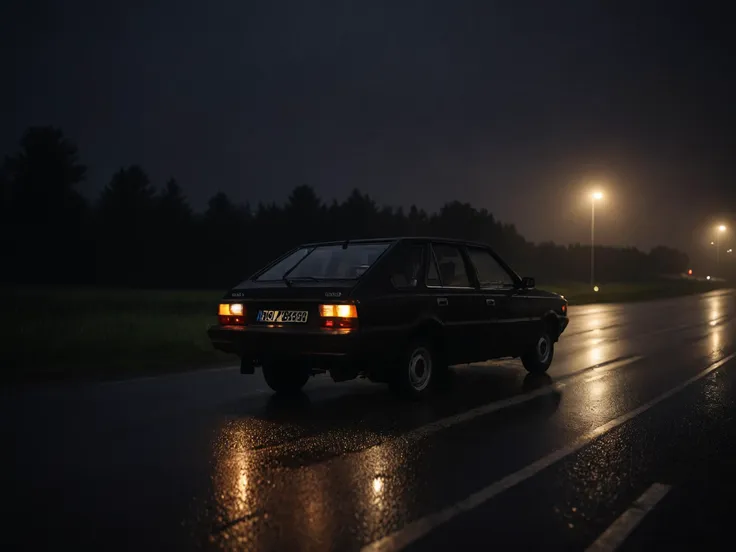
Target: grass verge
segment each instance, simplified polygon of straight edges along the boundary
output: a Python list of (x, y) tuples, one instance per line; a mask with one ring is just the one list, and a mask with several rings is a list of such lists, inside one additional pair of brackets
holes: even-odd
[(215, 351), (211, 346), (205, 329), (216, 321), (216, 305), (223, 293), (208, 291), (175, 291), (84, 289), (4, 289), (0, 293), (3, 308), (0, 317), (0, 330), (4, 343), (0, 357), (6, 378), (15, 381), (71, 379), (104, 379), (163, 373), (219, 364), (235, 358)]
[[(216, 307), (222, 291), (172, 291), (88, 289), (35, 289), (1, 288), (0, 293), (0, 334), (2, 341), (0, 357), (5, 383), (59, 380), (96, 380), (158, 374), (236, 362), (237, 358), (214, 351), (205, 331), (215, 320)], [(597, 294), (584, 285), (539, 286), (564, 295), (572, 305), (596, 302), (618, 302), (654, 299), (711, 291), (718, 286), (708, 282), (672, 281), (643, 284), (607, 284)]]

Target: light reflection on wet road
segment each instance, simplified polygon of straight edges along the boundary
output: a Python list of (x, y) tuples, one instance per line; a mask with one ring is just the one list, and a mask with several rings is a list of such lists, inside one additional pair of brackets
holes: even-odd
[[(362, 381), (334, 384), (326, 377), (313, 378), (300, 398), (287, 400), (270, 395), (260, 376), (247, 378), (230, 369), (118, 383), (13, 391), (2, 400), (2, 431), (14, 445), (14, 467), (5, 471), (11, 493), (5, 512), (18, 529), (28, 527), (22, 548), (44, 548), (66, 543), (112, 549), (356, 550), (459, 502), (659, 396), (736, 350), (736, 295), (729, 291), (670, 300), (626, 305), (599, 305), (570, 308), (571, 322), (556, 351), (555, 361), (547, 376), (529, 377), (515, 360), (454, 368), (448, 388), (422, 404), (401, 403), (382, 386)], [(500, 541), (583, 549), (632, 502), (652, 477), (684, 477), (658, 451), (683, 445), (681, 432), (693, 425), (710, 432), (723, 420), (724, 405), (736, 397), (735, 360), (685, 390), (496, 497), (408, 542), (412, 549), (441, 549), (461, 543), (485, 549)], [(534, 533), (524, 521), (532, 514), (540, 516)], [(651, 447), (659, 435), (670, 435), (666, 447)]]

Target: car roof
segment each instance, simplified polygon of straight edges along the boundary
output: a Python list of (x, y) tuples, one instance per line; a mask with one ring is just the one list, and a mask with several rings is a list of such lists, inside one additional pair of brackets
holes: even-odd
[(355, 244), (386, 243), (390, 243), (402, 241), (429, 241), (458, 244), (476, 246), (486, 248), (490, 245), (481, 242), (477, 242), (453, 238), (449, 238), (425, 236), (401, 236), (399, 237), (373, 238), (369, 239), (356, 239), (308, 243), (302, 244), (301, 247), (309, 247), (330, 245)]

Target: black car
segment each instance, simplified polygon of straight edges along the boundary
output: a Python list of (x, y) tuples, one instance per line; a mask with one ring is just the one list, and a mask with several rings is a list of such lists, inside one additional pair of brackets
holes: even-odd
[(449, 365), (478, 362), (501, 357), (520, 357), (528, 372), (544, 373), (551, 364), (555, 343), (568, 324), (567, 302), (562, 296), (536, 289), (533, 278), (520, 278), (488, 245), (455, 240), (414, 237), (306, 244), (292, 250), (228, 292), (219, 306), (219, 323), (207, 331), (215, 348), (241, 356), (241, 373), (253, 374), (256, 366), (261, 366), (267, 384), (277, 392), (299, 391), (311, 375), (328, 371), (335, 382), (362, 376), (388, 384), (410, 395), (422, 395)]

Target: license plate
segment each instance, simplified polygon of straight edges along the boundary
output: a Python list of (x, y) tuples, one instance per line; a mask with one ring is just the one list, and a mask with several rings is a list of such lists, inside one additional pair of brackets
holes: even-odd
[(306, 323), (308, 318), (308, 311), (278, 310), (259, 310), (257, 316), (257, 322), (274, 323)]

